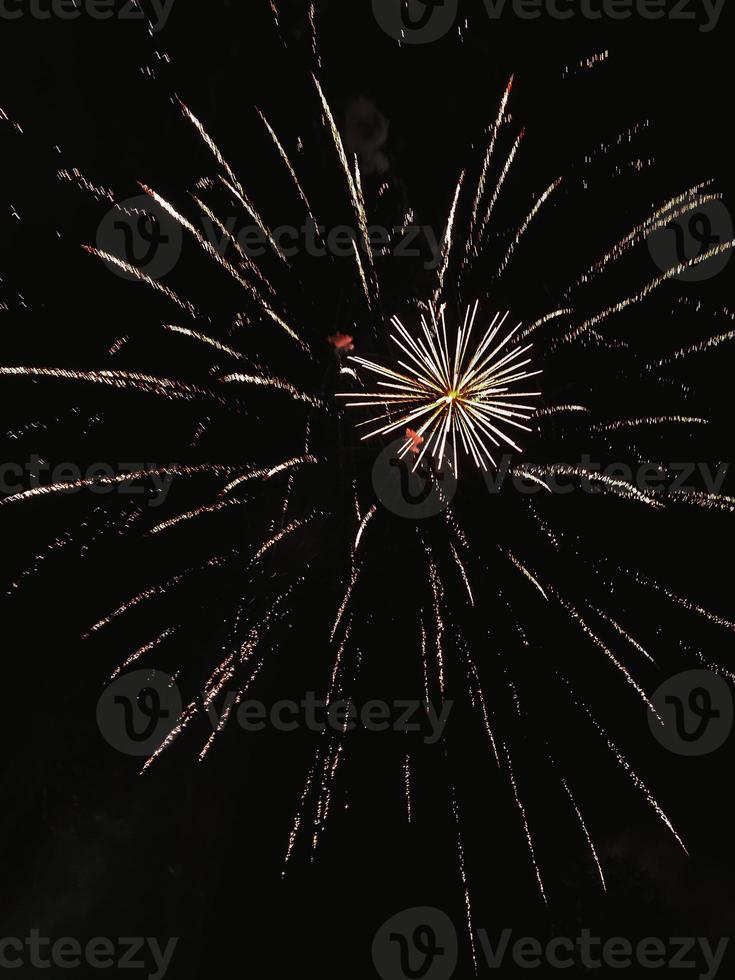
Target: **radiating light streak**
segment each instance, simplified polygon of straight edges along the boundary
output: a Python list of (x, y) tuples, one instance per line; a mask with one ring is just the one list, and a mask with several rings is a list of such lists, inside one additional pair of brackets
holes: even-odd
[[(378, 383), (381, 391), (350, 393), (339, 393), (338, 397), (349, 399), (347, 407), (380, 407), (382, 414), (359, 424), (363, 426), (380, 420), (382, 425), (363, 436), (363, 440), (405, 429), (422, 420), (417, 432), (424, 446), (416, 456), (415, 471), (428, 451), (440, 467), (445, 463), (448, 442), (454, 473), (458, 472), (458, 441), (479, 468), (487, 470), (489, 464), (497, 466), (489, 446), (501, 446), (501, 441), (517, 450), (521, 449), (506, 431), (508, 426), (528, 432), (533, 431), (525, 424), (534, 410), (518, 400), (537, 397), (540, 392), (516, 391), (517, 384), (541, 373), (526, 370), (531, 358), (519, 360), (532, 346), (514, 347), (504, 354), (518, 327), (491, 348), (507, 317), (496, 316), (478, 344), (471, 348), (470, 341), (478, 309), (476, 305), (467, 309), (464, 324), (458, 331), (451, 350), (444, 312), (437, 319), (432, 309), (431, 327), (422, 315), (422, 335), (412, 336), (397, 317), (393, 319), (394, 333), (390, 337), (410, 361), (399, 360), (400, 372), (355, 355), (349, 359), (382, 378)], [(402, 459), (417, 443), (413, 436), (404, 443), (398, 455)], [(393, 408), (399, 410), (397, 420), (390, 414)]]

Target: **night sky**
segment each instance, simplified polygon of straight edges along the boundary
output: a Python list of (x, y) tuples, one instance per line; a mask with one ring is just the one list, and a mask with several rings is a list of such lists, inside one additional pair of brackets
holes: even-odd
[[(671, 502), (661, 510), (602, 494), (519, 499), (510, 486), (494, 496), (466, 460), (451, 512), (470, 542), (474, 606), (452, 560), (446, 514), (408, 521), (377, 501), (370, 474), (388, 442), (360, 443), (353, 415), (335, 408), (334, 392), (346, 389), (330, 335), (349, 334), (359, 354), (387, 362), (386, 322), (434, 292), (430, 238), (417, 258), (378, 257), (382, 299), (368, 310), (352, 258), (297, 255), (289, 269), (269, 254), (261, 267), (314, 353), (310, 360), (243, 301), (242, 289), (185, 234), (180, 259), (161, 281), (205, 313), (193, 323), (163, 295), (115, 274), (81, 245), (94, 246), (112, 203), (57, 175), (75, 170), (122, 202), (151, 187), (191, 218), (192, 192), (238, 215), (230, 197), (200, 183), (218, 168), (174, 97), (201, 119), (269, 226), (304, 223), (304, 207), (255, 109), (262, 109), (294, 160), (315, 211), (328, 228), (355, 223), (335, 147), (324, 128), (311, 74), (317, 74), (346, 142), (358, 153), (370, 221), (393, 228), (407, 215), (441, 240), (460, 173), (468, 172), (456, 230), (460, 248), (488, 134), (510, 75), (515, 79), (495, 169), (523, 126), (527, 132), (493, 219), (492, 243), (458, 290), (451, 264), (445, 298), (455, 312), (478, 297), (484, 313), (507, 309), (526, 324), (564, 303), (563, 290), (652, 210), (704, 180), (728, 207), (733, 189), (731, 25), (727, 11), (710, 31), (704, 5), (692, 0), (698, 20), (522, 19), (509, 8), (493, 22), (478, 1), (460, 2), (454, 29), (432, 43), (400, 45), (380, 27), (368, 0), (315, 2), (316, 54), (306, 0), (280, 0), (277, 27), (268, 0), (176, 0), (164, 28), (151, 36), (139, 19), (0, 20), (0, 242), (0, 365), (134, 371), (216, 389), (218, 376), (254, 364), (328, 402), (325, 418), (275, 392), (242, 390), (226, 404), (158, 398), (154, 394), (58, 380), (0, 377), (2, 464), (20, 463), (29, 488), (28, 462), (157, 466), (212, 463), (271, 467), (302, 452), (308, 417), (312, 450), (324, 462), (294, 479), (288, 521), (314, 510), (317, 518), (268, 552), (255, 576), (248, 557), (279, 525), (287, 477), (257, 480), (238, 506), (158, 536), (145, 533), (165, 519), (215, 500), (226, 479), (181, 479), (158, 508), (149, 483), (142, 495), (61, 494), (0, 507), (4, 554), (1, 599), (4, 626), (0, 937), (150, 937), (179, 939), (167, 976), (183, 980), (241, 976), (404, 977), (373, 962), (372, 939), (390, 916), (419, 906), (443, 910), (457, 927), (458, 979), (474, 975), (458, 849), (457, 811), (474, 928), (547, 942), (554, 937), (709, 937), (714, 944), (733, 933), (732, 735), (714, 751), (686, 758), (654, 739), (642, 699), (568, 616), (506, 560), (509, 548), (577, 604), (610, 610), (657, 660), (654, 666), (598, 619), (599, 629), (648, 695), (677, 674), (714, 663), (733, 671), (733, 633), (615, 571), (612, 590), (594, 569), (635, 569), (726, 620), (734, 619), (731, 579), (735, 524), (732, 513)], [(420, 734), (359, 732), (347, 737), (317, 850), (312, 852), (313, 794), (287, 869), (283, 861), (307, 775), (326, 738), (309, 731), (247, 733), (229, 725), (202, 763), (197, 758), (212, 729), (201, 715), (142, 776), (142, 759), (114, 750), (99, 728), (98, 702), (117, 666), (168, 625), (179, 631), (135, 664), (175, 676), (185, 705), (195, 700), (245, 621), (303, 575), (261, 652), (269, 652), (251, 695), (267, 704), (327, 690), (336, 652), (329, 633), (351, 574), (356, 487), (362, 511), (379, 508), (363, 535), (361, 583), (352, 600), (346, 662), (361, 665), (351, 695), (357, 704), (424, 697), (419, 623), (436, 632), (426, 568), (429, 548), (444, 584), (446, 694), (454, 706), (445, 738), (429, 745)], [(732, 264), (695, 283), (675, 278), (603, 327), (621, 346), (572, 346), (560, 357), (539, 337), (542, 405), (587, 404), (595, 421), (676, 414), (706, 418), (711, 423), (591, 436), (580, 419), (551, 417), (524, 442), (525, 457), (536, 462), (707, 463), (714, 471), (732, 455), (732, 343), (676, 363), (665, 375), (643, 372), (649, 362), (733, 328)], [(662, 274), (644, 241), (567, 302), (576, 325)], [(548, 902), (542, 901), (506, 765), (496, 763), (472, 689), (467, 648), (480, 671), (498, 742), (510, 752)], [(201, 573), (85, 640), (89, 627), (134, 594), (232, 550), (241, 557)], [(586, 703), (653, 793), (688, 847), (686, 856), (575, 701)], [(495, 284), (497, 262), (539, 194), (560, 174), (565, 180)], [(160, 328), (184, 323), (246, 353), (242, 365)], [(606, 875), (606, 894), (559, 774), (572, 786)], [(535, 506), (567, 542), (556, 554), (527, 513)], [(411, 822), (407, 820), (404, 762), (411, 759)], [(482, 976), (527, 975), (509, 963)], [(438, 700), (438, 666), (431, 660), (428, 682)], [(567, 976), (608, 975), (577, 964)], [(251, 674), (257, 658), (232, 680), (232, 691)], [(735, 952), (729, 951), (718, 976), (730, 976)], [(610, 975), (647, 976), (635, 964)], [(68, 976), (99, 975), (84, 964)], [(720, 491), (735, 497), (731, 474)], [(534, 975), (560, 975), (546, 963)]]

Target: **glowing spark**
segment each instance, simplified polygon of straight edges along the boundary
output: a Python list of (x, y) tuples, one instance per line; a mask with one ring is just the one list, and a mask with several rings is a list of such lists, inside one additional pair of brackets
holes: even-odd
[(301, 391), (285, 380), (263, 376), (236, 373), (225, 376), (220, 379), (220, 383), (240, 383), (258, 386), (263, 386), (286, 392), (297, 401), (301, 401), (321, 410), (326, 408), (324, 402)]
[(640, 418), (622, 419), (596, 425), (591, 427), (589, 431), (601, 433), (618, 431), (622, 429), (649, 426), (655, 426), (669, 424), (697, 424), (706, 425), (710, 424), (709, 420), (695, 417), (675, 416), (660, 416), (662, 417)]
[(361, 539), (368, 524), (375, 514), (377, 510), (377, 506), (373, 505), (367, 513), (362, 521), (355, 540), (354, 547), (355, 553), (359, 548)]
[(521, 816), (532, 863), (539, 888), (545, 905), (548, 905), (539, 866), (536, 859), (535, 851), (532, 837), (525, 809), (519, 795), (510, 755), (507, 746), (503, 742), (503, 749), (505, 753), (508, 767), (508, 773), (516, 804)]
[(163, 329), (167, 331), (177, 333), (194, 339), (228, 355), (236, 359), (242, 359), (243, 355), (236, 350), (212, 338), (192, 330), (182, 327), (174, 325), (163, 325)]
[[(443, 310), (438, 323), (432, 309), (432, 327), (422, 318), (423, 337), (414, 338), (397, 318), (392, 319), (396, 332), (390, 337), (412, 362), (397, 362), (405, 371), (399, 372), (359, 357), (349, 359), (388, 381), (378, 382), (386, 391), (338, 395), (343, 398), (359, 400), (347, 402), (348, 407), (382, 407), (383, 414), (360, 424), (365, 425), (381, 419), (384, 424), (364, 436), (363, 440), (402, 429), (419, 419), (426, 419), (420, 427), (407, 438), (398, 455), (402, 458), (415, 447), (417, 437), (422, 439), (423, 449), (417, 455), (415, 470), (428, 450), (441, 467), (444, 463), (447, 444), (450, 439), (455, 475), (457, 471), (457, 438), (478, 467), (487, 471), (487, 463), (497, 466), (489, 447), (501, 445), (501, 440), (515, 449), (521, 449), (503, 429), (508, 426), (530, 432), (530, 428), (523, 424), (532, 415), (532, 408), (516, 400), (539, 396), (539, 392), (515, 391), (515, 384), (541, 373), (525, 370), (531, 359), (518, 360), (533, 346), (516, 347), (502, 354), (517, 331), (518, 326), (490, 349), (507, 317), (496, 316), (479, 343), (470, 351), (470, 340), (478, 307), (476, 303), (474, 309), (468, 308), (463, 326), (458, 332), (451, 353)], [(403, 413), (397, 421), (392, 420), (391, 408), (398, 408)]]

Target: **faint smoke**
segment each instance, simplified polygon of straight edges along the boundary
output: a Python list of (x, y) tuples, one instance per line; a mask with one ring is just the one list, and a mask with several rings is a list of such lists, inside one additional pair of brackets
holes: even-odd
[(382, 114), (373, 101), (361, 95), (348, 103), (345, 112), (345, 142), (348, 154), (357, 156), (361, 172), (365, 176), (377, 174), (381, 175), (387, 173), (390, 167), (388, 156), (382, 151), (387, 141), (389, 132), (389, 123), (386, 117)]

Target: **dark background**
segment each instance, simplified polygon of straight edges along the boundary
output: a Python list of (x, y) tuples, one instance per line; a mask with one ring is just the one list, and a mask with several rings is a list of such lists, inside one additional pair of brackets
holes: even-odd
[[(562, 688), (538, 680), (555, 658), (572, 669), (595, 652), (568, 638), (568, 623), (541, 617), (537, 598), (520, 579), (507, 592), (533, 640), (534, 662), (523, 660), (496, 596), (460, 626), (474, 641), (504, 648), (534, 725), (528, 740), (508, 707), (496, 709), (507, 726), (550, 902), (546, 910), (538, 895), (517, 812), (468, 706), (458, 706), (453, 737), (446, 748), (414, 745), (414, 823), (406, 824), (400, 736), (356, 736), (333, 820), (314, 859), (301, 845), (283, 878), (283, 855), (317, 736), (229, 733), (201, 765), (196, 760), (207, 726), (183, 738), (142, 778), (138, 761), (112, 751), (94, 721), (97, 698), (113, 668), (168, 621), (159, 610), (144, 610), (131, 627), (82, 644), (80, 634), (124, 598), (213, 550), (257, 538), (259, 525), (190, 531), (158, 551), (149, 542), (110, 540), (105, 520), (124, 521), (131, 501), (81, 495), (1, 510), (5, 561), (3, 689), (2, 935), (136, 936), (181, 937), (170, 975), (177, 978), (294, 974), (375, 976), (369, 949), (378, 926), (404, 907), (437, 906), (452, 915), (461, 939), (459, 976), (471, 976), (451, 800), (456, 785), (475, 922), (494, 936), (508, 926), (519, 936), (576, 936), (584, 926), (601, 936), (730, 936), (733, 918), (732, 743), (699, 761), (676, 757), (652, 740), (642, 704), (604, 664), (580, 679), (580, 689), (689, 843), (688, 861), (597, 738), (575, 720)], [(169, 97), (175, 91), (203, 121), (271, 221), (287, 220), (293, 206), (252, 107), (259, 104), (289, 143), (315, 136), (320, 120), (308, 74), (315, 68), (305, 3), (282, 3), (280, 37), (265, 0), (177, 2), (166, 29), (152, 40), (136, 22), (1, 22), (0, 105), (25, 133), (2, 130), (2, 363), (103, 367), (115, 338), (131, 335), (123, 366), (193, 379), (201, 369), (190, 349), (163, 342), (154, 327), (172, 317), (164, 301), (116, 278), (78, 245), (92, 242), (107, 207), (54, 176), (72, 166), (123, 198), (137, 194), (139, 179), (186, 208), (185, 190), (214, 167)], [(410, 203), (419, 221), (442, 230), (459, 172), (478, 156), (506, 80), (516, 73), (512, 117), (529, 132), (500, 227), (525, 216), (533, 196), (562, 171), (571, 177), (540, 238), (490, 303), (528, 320), (551, 308), (559, 289), (656, 204), (710, 176), (728, 200), (732, 182), (730, 17), (706, 35), (689, 22), (521, 22), (508, 15), (495, 24), (468, 3), (469, 29), (433, 44), (401, 48), (378, 28), (368, 2), (316, 3), (321, 80), (338, 117), (357, 95), (371, 98), (389, 120), (390, 210)], [(3, 378), (3, 459), (184, 461), (197, 420), (196, 408), (116, 392)], [(677, 508), (654, 520), (626, 503), (563, 498), (553, 515), (570, 535), (585, 533), (585, 552), (647, 570), (724, 616), (732, 615), (730, 515)], [(550, 386), (567, 401), (584, 391), (603, 419), (663, 406), (714, 419), (705, 437), (659, 436), (643, 458), (727, 460), (731, 445), (731, 356), (725, 348), (681, 370), (692, 391), (689, 399), (594, 350), (550, 370)], [(397, 525), (376, 531), (366, 604), (380, 609), (356, 638), (369, 668), (359, 698), (417, 695), (416, 630), (406, 614), (417, 592)], [(333, 543), (348, 526), (344, 515), (322, 525), (282, 561), (309, 560), (313, 592), (297, 611), (314, 629), (298, 629), (257, 695), (271, 701), (323, 686), (327, 657), (319, 618), (338, 603), (345, 562)], [(729, 328), (730, 268), (699, 287), (673, 282), (622, 322), (620, 335), (635, 339), (637, 363)], [(696, 666), (683, 644), (730, 668), (733, 636), (621, 583), (619, 600), (641, 637), (655, 646), (662, 671), (638, 671), (647, 691), (678, 670)], [(310, 339), (322, 342), (320, 369), (332, 384), (328, 333), (352, 332), (363, 350), (376, 346), (348, 268), (326, 263), (305, 269), (287, 297)], [(164, 612), (186, 620), (186, 640), (146, 663), (170, 672), (211, 663), (226, 635), (239, 579), (223, 577), (170, 603)], [(285, 458), (273, 445), (287, 425), (275, 405), (231, 416), (198, 448), (199, 458)], [(231, 289), (188, 246), (170, 282), (220, 324), (237, 308)], [(560, 747), (609, 878), (603, 897), (570, 808), (540, 761), (545, 740)], [(472, 487), (460, 491), (456, 512), (484, 547), (505, 536), (523, 551), (530, 539)], [(325, 142), (309, 163), (312, 195), (337, 222), (344, 209), (333, 151)], [(644, 248), (606, 285), (579, 299), (591, 312), (658, 273)], [(386, 267), (384, 303), (388, 313), (425, 289), (421, 271)], [(646, 117), (652, 124), (639, 139), (584, 170), (584, 152)], [(329, 481), (306, 484), (303, 495), (339, 509), (347, 477), (340, 461)], [(567, 589), (606, 592), (584, 565), (563, 575)], [(561, 454), (636, 452), (582, 441), (574, 429)], [(563, 68), (609, 48), (609, 62), (563, 80)], [(276, 340), (257, 352), (291, 371)], [(495, 595), (496, 565), (479, 569), (482, 590)], [(187, 490), (175, 490), (166, 513), (187, 509)], [(485, 692), (508, 700), (499, 669)], [(9, 588), (42, 552), (39, 574)], [(632, 158), (656, 161), (641, 177), (625, 164)], [(473, 288), (486, 295), (489, 267), (479, 266)], [(69, 527), (77, 544), (46, 550)], [(56, 418), (48, 429), (19, 432), (25, 425)], [(453, 691), (464, 689), (463, 669), (455, 668)], [(371, 458), (354, 452), (361, 475)], [(536, 442), (530, 454), (555, 458)]]

